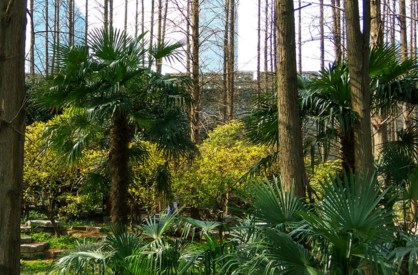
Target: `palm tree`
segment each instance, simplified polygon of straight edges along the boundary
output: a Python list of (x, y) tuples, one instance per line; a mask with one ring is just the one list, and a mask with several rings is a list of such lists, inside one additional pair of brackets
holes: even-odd
[[(293, 197), (292, 192), (285, 192), (277, 179), (274, 183), (266, 182), (253, 182), (243, 196), (248, 198), (247, 202), (251, 206), (249, 211), (255, 222), (234, 229), (238, 232), (242, 231), (248, 234), (236, 234), (238, 243), (234, 253), (228, 256), (230, 268), (236, 268), (236, 274), (363, 274), (364, 269), (369, 269), (374, 274), (393, 274), (388, 258), (391, 246), (395, 239), (393, 221), (394, 216), (392, 212), (379, 206), (387, 191), (382, 189), (382, 184), (376, 184), (376, 177), (362, 179), (351, 174), (345, 175), (343, 180), (330, 176), (317, 191), (322, 194), (322, 200), (308, 206), (298, 199)], [(402, 251), (397, 251), (396, 257), (400, 257)]]
[[(322, 69), (316, 77), (308, 80), (301, 76), (298, 78), (300, 101), (303, 116), (325, 126), (320, 128), (314, 140), (318, 142), (335, 139), (339, 140), (340, 157), (343, 162), (343, 169), (348, 173), (354, 169), (354, 125), (357, 115), (352, 109), (351, 103), (350, 80), (348, 65), (345, 61), (336, 61), (326, 68)], [(383, 108), (389, 109), (398, 102), (418, 103), (415, 83), (418, 78), (418, 71), (415, 65), (415, 59), (411, 58), (403, 61), (399, 60), (399, 47), (385, 45), (381, 47), (376, 47), (371, 50), (369, 59), (371, 91), (373, 114)], [(252, 142), (272, 145), (276, 145), (278, 132), (274, 119), (277, 110), (274, 106), (275, 97), (270, 96), (269, 100), (262, 100), (259, 108), (252, 111), (246, 120), (249, 131), (248, 137)], [(271, 164), (271, 159), (266, 159), (259, 164)]]
[(90, 34), (87, 45), (69, 47), (61, 45), (57, 47), (60, 58), (58, 73), (52, 78), (47, 90), (38, 96), (40, 102), (46, 109), (64, 112), (64, 116), (56, 119), (47, 132), (51, 146), (57, 148), (66, 155), (69, 162), (75, 162), (82, 154), (84, 147), (101, 145), (108, 150), (108, 171), (111, 181), (111, 212), (112, 222), (127, 223), (127, 204), (129, 180), (129, 159), (144, 148), (131, 147), (130, 143), (134, 134), (154, 140), (168, 157), (192, 153), (193, 145), (187, 136), (188, 128), (187, 122), (181, 109), (181, 102), (188, 99), (182, 88), (184, 81), (156, 74), (147, 67), (142, 67), (142, 64), (152, 64), (156, 59), (163, 58), (170, 60), (178, 56), (176, 50), (182, 45), (178, 44), (151, 46), (147, 49), (143, 34), (135, 39), (118, 30), (96, 29)]

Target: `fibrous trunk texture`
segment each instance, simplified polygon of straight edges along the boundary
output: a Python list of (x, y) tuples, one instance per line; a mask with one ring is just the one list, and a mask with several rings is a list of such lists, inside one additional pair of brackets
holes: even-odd
[(111, 219), (113, 223), (127, 224), (128, 204), (129, 170), (129, 144), (130, 140), (129, 136), (128, 119), (125, 114), (119, 114), (114, 118), (114, 122), (110, 134), (109, 166), (109, 171), (111, 179)]

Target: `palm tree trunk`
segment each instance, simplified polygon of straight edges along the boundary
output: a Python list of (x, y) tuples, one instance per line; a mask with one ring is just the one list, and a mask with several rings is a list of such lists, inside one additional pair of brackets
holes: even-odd
[(111, 217), (112, 223), (118, 223), (127, 224), (128, 202), (129, 172), (129, 143), (130, 141), (128, 125), (128, 119), (125, 114), (120, 114), (115, 117), (114, 120), (110, 135), (109, 166), (109, 171), (111, 179)]

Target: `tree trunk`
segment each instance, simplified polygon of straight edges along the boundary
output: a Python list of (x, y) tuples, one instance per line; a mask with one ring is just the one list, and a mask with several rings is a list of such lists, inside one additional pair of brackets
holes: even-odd
[(342, 161), (342, 165), (343, 171), (344, 171), (349, 175), (351, 171), (355, 173), (355, 159), (354, 138), (354, 134), (353, 130), (352, 130), (347, 133), (340, 132), (339, 137), (340, 135), (340, 140), (341, 148), (340, 157)]
[(68, 46), (71, 47), (73, 46), (73, 36), (74, 20), (73, 15), (74, 17), (73, 6), (73, 0), (69, 0), (68, 3)]
[(371, 0), (371, 46), (374, 47), (383, 45), (383, 32), (380, 7), (381, 5), (381, 1), (379, 0)]
[(334, 41), (335, 47), (334, 45), (335, 59), (340, 61), (342, 53), (341, 36), (341, 24), (340, 19), (341, 21), (340, 10), (340, 0), (331, 0), (333, 19), (333, 31)]
[(323, 69), (325, 65), (325, 50), (324, 27), (324, 4), (323, 0), (320, 0), (320, 25), (319, 23), (320, 31), (320, 68)]
[(303, 155), (302, 136), (300, 110), (298, 96), (296, 60), (295, 39), (295, 28), (293, 6), (293, 0), (275, 0), (276, 22), (276, 27), (278, 31), (278, 44), (277, 49), (278, 55), (277, 78), (277, 90), (279, 118), (279, 145), (281, 172), (282, 181), (285, 190), (289, 191), (293, 180), (295, 187), (295, 196), (302, 197), (306, 196), (307, 179)]
[(138, 30), (139, 26), (138, 24), (139, 8), (139, 0), (136, 0), (136, 1), (135, 5), (136, 4), (135, 8), (136, 6), (135, 13), (135, 38), (138, 37)]
[[(152, 0), (151, 3), (151, 21), (150, 25), (151, 23), (150, 30), (150, 47), (153, 47), (153, 43), (154, 29), (154, 12), (155, 4), (154, 0)], [(149, 67), (151, 67), (151, 62), (150, 60)], [(150, 59), (151, 61), (151, 58)]]
[[(141, 32), (142, 30), (141, 34), (143, 34), (145, 31), (145, 11), (144, 0), (141, 0), (141, 24), (142, 22), (141, 27)], [(145, 67), (145, 58), (143, 58), (142, 61), (142, 66)]]
[[(225, 0), (225, 19), (224, 40), (224, 45), (223, 76), (223, 86), (222, 105), (222, 109), (223, 119), (225, 123), (228, 121), (227, 109), (228, 101), (228, 91), (229, 87), (228, 82), (228, 75), (229, 53), (229, 29), (228, 27), (230, 22), (229, 21), (229, 0)], [(258, 78), (258, 82), (259, 84), (259, 80)]]
[(199, 144), (199, 126), (200, 98), (199, 59), (199, 50), (200, 46), (199, 41), (199, 0), (193, 0), (192, 5), (192, 90), (192, 95), (193, 103), (191, 107), (191, 139), (194, 144)]
[(110, 28), (113, 28), (113, 0), (108, 0), (109, 2), (109, 24)]
[(1, 22), (0, 27), (0, 203), (0, 275), (20, 275), (20, 224), (23, 176), (24, 133), (25, 129), (25, 46), (26, 12), (27, 0), (15, 0), (7, 6), (3, 5), (0, 11)]
[[(33, 19), (34, 13), (34, 0), (30, 0), (30, 18), (29, 16), (31, 23), (31, 31), (30, 50), (30, 75), (32, 79), (35, 75), (35, 62), (34, 53), (35, 47), (34, 49), (35, 43), (35, 36), (34, 17)], [(44, 34), (47, 35), (47, 33)]]
[(48, 15), (49, 1), (47, 0), (45, 0), (45, 75), (47, 76), (49, 73), (49, 32), (49, 19)]
[(229, 29), (230, 27), (229, 36), (229, 52), (228, 65), (229, 77), (228, 82), (229, 86), (228, 91), (228, 122), (232, 121), (234, 117), (234, 103), (235, 81), (235, 19), (236, 15), (235, 10), (235, 0), (230, 0), (230, 20)]
[(89, 14), (88, 13), (89, 7), (88, 0), (86, 0), (85, 5), (85, 35), (84, 39), (85, 41), (85, 45), (87, 45), (88, 37), (88, 21), (89, 23), (88, 18)]
[(364, 13), (363, 26), (363, 34), (361, 31), (360, 24), (358, 0), (345, 0), (345, 9), (347, 24), (347, 47), (350, 78), (351, 98), (352, 108), (358, 115), (354, 131), (355, 165), (356, 173), (362, 173), (364, 176), (368, 171), (370, 175), (373, 171), (373, 164), (371, 134), (371, 121), (370, 117), (371, 107), (371, 99), (369, 79), (369, 57), (370, 25), (370, 0), (363, 0)]
[(125, 114), (119, 114), (114, 118), (114, 122), (110, 134), (109, 167), (109, 172), (111, 179), (111, 217), (112, 223), (116, 223), (127, 224), (127, 214), (129, 209), (128, 204), (129, 172), (129, 141), (130, 143), (128, 124), (128, 119)]
[(299, 74), (302, 74), (302, 8), (302, 4), (301, 0), (299, 0), (298, 3), (299, 8), (298, 13), (298, 66)]
[(109, 2), (108, 1), (110, 0), (104, 0), (104, 22), (103, 20), (104, 24), (104, 29), (107, 30), (109, 29), (109, 22), (108, 13), (109, 5), (108, 7)]
[(124, 32), (127, 33), (128, 17), (128, 0), (125, 0), (125, 5), (124, 20)]
[(265, 3), (265, 28), (264, 47), (264, 85), (265, 93), (268, 93), (268, 1), (270, 0), (266, 0)]
[[(163, 9), (162, 0), (158, 0), (158, 23), (157, 32), (158, 30), (157, 39), (157, 45), (160, 45), (162, 42), (162, 11)], [(163, 59), (157, 59), (156, 61), (156, 65), (157, 73), (161, 74), (162, 60)]]
[(186, 22), (187, 26), (186, 31), (186, 68), (187, 76), (190, 77), (191, 71), (191, 43), (190, 39), (191, 35), (190, 31), (191, 25), (191, 0), (187, 0), (187, 18)]
[[(384, 143), (388, 141), (387, 125), (385, 121), (387, 117), (387, 112), (381, 109), (377, 111), (372, 121), (373, 126), (372, 130), (373, 132), (373, 154), (375, 159), (377, 159)], [(371, 47), (381, 47), (383, 44), (383, 28), (381, 12), (380, 10), (381, 6), (381, 0), (371, 0)]]

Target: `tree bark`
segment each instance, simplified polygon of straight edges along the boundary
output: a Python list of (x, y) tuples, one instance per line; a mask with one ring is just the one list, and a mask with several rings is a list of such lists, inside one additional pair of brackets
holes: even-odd
[(73, 46), (73, 39), (74, 35), (73, 31), (74, 25), (74, 14), (73, 7), (74, 9), (73, 0), (69, 0), (68, 3), (68, 41), (68, 45), (69, 47)]
[(265, 3), (265, 28), (264, 47), (264, 85), (265, 93), (268, 93), (268, 29), (269, 31), (268, 24), (268, 0), (266, 0)]
[(351, 100), (353, 111), (357, 112), (357, 118), (354, 130), (355, 166), (355, 172), (364, 174), (368, 172), (369, 176), (373, 171), (372, 142), (371, 141), (371, 121), (370, 117), (371, 107), (371, 97), (369, 79), (369, 52), (370, 30), (370, 0), (363, 0), (364, 15), (363, 22), (363, 34), (361, 31), (360, 24), (358, 0), (345, 0), (345, 9), (347, 24), (347, 48), (350, 78)]
[(302, 74), (302, 8), (302, 4), (301, 0), (299, 0), (298, 3), (299, 8), (298, 13), (298, 66), (299, 74)]
[(109, 2), (108, 1), (110, 0), (104, 0), (104, 22), (103, 20), (104, 24), (104, 29), (107, 30), (109, 29), (109, 20), (108, 15), (109, 5), (108, 7)]
[[(154, 12), (155, 4), (154, 0), (152, 0), (151, 3), (151, 21), (150, 25), (151, 23), (150, 30), (150, 46), (153, 47), (153, 43), (154, 29)], [(151, 67), (151, 63), (149, 63), (149, 67)], [(150, 59), (151, 61), (151, 58)]]
[(235, 10), (235, 0), (230, 0), (230, 20), (229, 29), (230, 27), (229, 34), (229, 50), (228, 67), (229, 74), (228, 72), (229, 77), (228, 82), (229, 86), (228, 91), (228, 122), (232, 121), (234, 117), (234, 103), (235, 81), (235, 19), (236, 15)]
[[(158, 0), (158, 27), (157, 41), (157, 45), (160, 45), (162, 42), (162, 11), (163, 9), (162, 0)], [(157, 59), (156, 62), (157, 73), (161, 74), (162, 60), (163, 59)]]
[(49, 30), (49, 16), (48, 18), (49, 1), (47, 0), (45, 0), (45, 75), (47, 76), (49, 73), (49, 34), (48, 36)]
[(261, 58), (261, 0), (258, 0), (258, 9), (257, 36), (257, 96), (259, 97), (261, 93), (261, 82), (260, 78)]
[(340, 19), (341, 21), (340, 10), (340, 0), (331, 0), (333, 19), (333, 27), (334, 45), (335, 59), (340, 61), (342, 53), (341, 36), (341, 24)]
[[(228, 82), (229, 77), (228, 76), (229, 52), (229, 29), (228, 27), (230, 22), (229, 21), (229, 0), (225, 0), (225, 8), (224, 6), (225, 14), (225, 19), (224, 40), (224, 58), (223, 63), (224, 61), (223, 68), (223, 86), (222, 105), (222, 109), (223, 119), (226, 124), (228, 120), (227, 110), (228, 100), (228, 91), (229, 87)], [(258, 82), (259, 84), (259, 79)]]
[(35, 47), (34, 49), (35, 43), (35, 36), (34, 17), (33, 19), (34, 13), (34, 0), (30, 0), (30, 11), (31, 31), (30, 50), (30, 75), (32, 79), (35, 75), (35, 62), (34, 53)]
[(278, 44), (277, 49), (278, 55), (277, 78), (277, 90), (279, 118), (279, 142), (280, 162), (282, 182), (285, 190), (289, 191), (294, 180), (295, 190), (295, 196), (302, 197), (306, 196), (307, 179), (303, 157), (302, 134), (299, 103), (298, 97), (296, 61), (295, 38), (295, 28), (293, 6), (293, 0), (275, 0), (276, 22), (276, 27), (278, 31)]
[(199, 41), (199, 0), (193, 0), (192, 3), (192, 90), (192, 95), (193, 103), (191, 107), (191, 139), (194, 144), (199, 144), (199, 126), (200, 118), (199, 120), (200, 104), (200, 98), (199, 59), (199, 50), (200, 46)]
[(128, 0), (125, 0), (125, 5), (124, 20), (124, 32), (127, 33), (128, 17)]
[(89, 7), (88, 0), (86, 0), (85, 9), (85, 35), (84, 39), (85, 41), (85, 45), (87, 45), (88, 37), (88, 21), (89, 23), (88, 18), (89, 14), (88, 13)]
[(381, 15), (381, 1), (379, 0), (371, 0), (371, 46), (374, 47), (383, 45), (383, 29)]
[(0, 9), (0, 16), (1, 20), (0, 27), (0, 203), (0, 275), (20, 275), (20, 224), (23, 176), (24, 131), (25, 127), (25, 46), (26, 12), (27, 0), (14, 0)]
[(320, 5), (320, 25), (319, 23), (320, 31), (320, 68), (323, 69), (325, 65), (325, 50), (324, 27), (324, 4), (323, 0), (321, 0), (319, 1)]
[(109, 172), (111, 179), (111, 217), (112, 223), (120, 223), (126, 225), (128, 221), (127, 214), (129, 209), (128, 204), (129, 172), (129, 144), (130, 140), (129, 136), (128, 119), (125, 114), (117, 114), (114, 120), (110, 135), (109, 166)]
[(110, 28), (113, 28), (113, 0), (108, 0), (109, 2), (109, 24)]

